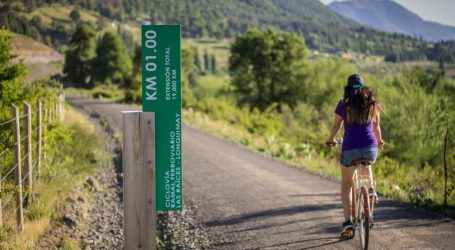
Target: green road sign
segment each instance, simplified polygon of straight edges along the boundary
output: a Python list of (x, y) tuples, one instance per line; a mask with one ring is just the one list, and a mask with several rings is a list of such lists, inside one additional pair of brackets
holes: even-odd
[(182, 167), (181, 124), (181, 70), (180, 47), (181, 38), (180, 31), (180, 25), (144, 25), (142, 27), (142, 103), (144, 112), (155, 112), (156, 190), (156, 209), (159, 211), (174, 211), (182, 209)]

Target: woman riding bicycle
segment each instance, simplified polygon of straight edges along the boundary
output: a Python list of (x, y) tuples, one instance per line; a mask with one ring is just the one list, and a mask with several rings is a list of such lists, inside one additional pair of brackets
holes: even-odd
[[(379, 113), (381, 109), (379, 103), (370, 89), (363, 84), (363, 80), (358, 74), (354, 74), (348, 77), (347, 86), (345, 86), (343, 99), (339, 101), (335, 111), (335, 121), (328, 139), (326, 143), (329, 147), (337, 144), (335, 137), (344, 123), (344, 134), (341, 154), (340, 159), (342, 179), (341, 191), (341, 195), (344, 218), (344, 222), (342, 225), (341, 235), (347, 235), (346, 233), (354, 230), (354, 226), (351, 217), (351, 192), (353, 184), (352, 182), (353, 176), (355, 170), (352, 166), (352, 161), (358, 159), (368, 159), (374, 162), (378, 154), (378, 147), (382, 148), (384, 144), (381, 134)], [(370, 165), (362, 174), (369, 175), (372, 179), (371, 169)], [(374, 187), (370, 187), (370, 193), (376, 195)]]

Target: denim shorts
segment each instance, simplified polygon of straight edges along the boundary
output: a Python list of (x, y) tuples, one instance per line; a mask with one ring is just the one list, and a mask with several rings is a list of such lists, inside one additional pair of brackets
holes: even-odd
[(342, 151), (342, 152), (340, 156), (340, 162), (342, 166), (347, 167), (351, 167), (352, 165), (352, 161), (356, 159), (362, 159), (360, 158), (372, 160), (374, 162), (375, 162), (378, 155), (378, 148), (376, 147), (366, 147), (364, 148), (359, 148)]

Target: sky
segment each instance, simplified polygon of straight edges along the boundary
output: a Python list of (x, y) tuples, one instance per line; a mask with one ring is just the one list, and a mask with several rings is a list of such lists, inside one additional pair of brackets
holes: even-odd
[[(423, 18), (424, 20), (433, 21), (443, 24), (450, 25), (455, 27), (455, 0), (393, 0), (396, 2)], [(336, 0), (321, 0), (319, 0), (324, 4), (328, 4)], [(342, 0), (337, 0), (338, 1), (344, 1)]]

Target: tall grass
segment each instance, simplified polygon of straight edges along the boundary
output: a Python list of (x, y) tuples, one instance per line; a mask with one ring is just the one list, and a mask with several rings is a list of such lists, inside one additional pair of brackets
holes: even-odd
[[(54, 150), (48, 152), (46, 160), (43, 165), (41, 172), (41, 177), (34, 182), (34, 189), (33, 194), (36, 200), (26, 209), (25, 220), (25, 228), (23, 233), (17, 232), (14, 217), (15, 216), (8, 216), (2, 229), (4, 233), (4, 240), (0, 244), (0, 248), (5, 249), (34, 249), (36, 243), (39, 238), (48, 228), (52, 220), (59, 220), (61, 217), (60, 209), (65, 203), (66, 197), (71, 196), (78, 195), (85, 191), (81, 188), (83, 181), (90, 175), (101, 169), (109, 164), (110, 154), (106, 148), (104, 138), (98, 135), (93, 124), (89, 122), (87, 117), (68, 107), (65, 107), (66, 117), (64, 124), (55, 124), (50, 128), (46, 142), (47, 149), (52, 148)], [(69, 247), (75, 244), (67, 238), (64, 245)], [(8, 211), (10, 215), (14, 211)]]
[[(340, 179), (340, 171), (336, 153), (326, 148), (324, 144), (330, 130), (335, 104), (341, 98), (345, 76), (358, 71), (356, 67), (340, 60), (318, 60), (311, 63), (308, 75), (309, 82), (302, 82), (307, 88), (306, 96), (293, 111), (285, 106), (279, 113), (272, 107), (263, 112), (245, 107), (238, 107), (229, 85), (221, 84), (224, 80), (217, 76), (204, 77), (188, 90), (195, 96), (195, 100), (186, 106), (187, 110), (183, 112), (185, 121), (196, 127), (209, 132), (241, 143), (253, 149), (281, 159), (299, 167), (304, 167), (321, 174)], [(378, 190), (381, 194), (422, 206), (441, 211), (451, 217), (455, 217), (455, 143), (449, 143), (448, 165), (449, 172), (448, 207), (443, 207), (444, 191), (444, 176), (442, 164), (444, 130), (455, 121), (453, 108), (455, 104), (452, 91), (455, 81), (445, 78), (431, 89), (431, 73), (416, 69), (389, 78), (379, 79), (372, 75), (364, 74), (365, 82), (376, 91), (383, 106), (382, 121), (383, 135), (387, 143), (374, 167)], [(453, 131), (449, 136), (453, 137)]]

